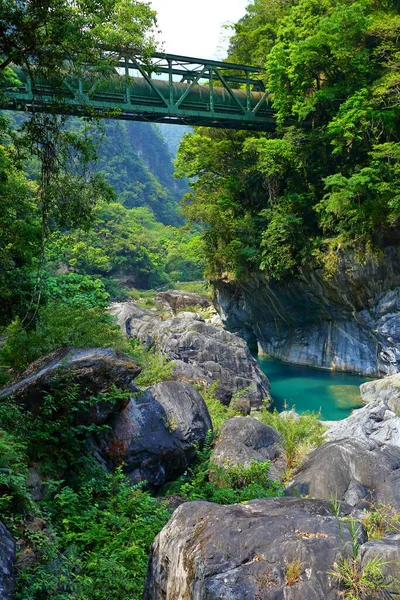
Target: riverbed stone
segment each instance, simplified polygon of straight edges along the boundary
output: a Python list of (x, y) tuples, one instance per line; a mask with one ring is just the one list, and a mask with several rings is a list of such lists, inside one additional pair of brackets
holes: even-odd
[(111, 310), (117, 317), (125, 333), (150, 346), (154, 346), (171, 359), (183, 362), (196, 369), (195, 380), (202, 379), (207, 386), (211, 382), (218, 382), (216, 393), (219, 400), (225, 404), (229, 404), (233, 397), (239, 393), (249, 399), (251, 408), (260, 408), (264, 401), (271, 401), (269, 382), (250, 352), (245, 341), (239, 337), (221, 329), (205, 323), (203, 318), (191, 313), (187, 316), (179, 314), (175, 317), (163, 320), (151, 311), (147, 311), (131, 303), (112, 305)]
[(242, 465), (248, 467), (255, 461), (260, 462), (271, 461), (270, 472), (270, 478), (274, 480), (280, 479), (286, 466), (282, 444), (282, 436), (274, 429), (254, 418), (237, 416), (227, 420), (223, 425), (211, 457), (211, 462), (217, 466), (224, 467)]
[[(288, 498), (275, 498), (251, 501), (244, 505), (223, 506), (202, 501), (186, 503), (177, 508), (169, 522), (155, 539), (152, 548), (143, 600), (338, 600), (338, 587), (329, 573), (337, 560), (350, 552), (349, 523), (342, 522), (341, 528), (329, 502)], [(362, 526), (359, 533), (359, 543), (367, 541)], [(294, 578), (287, 580), (292, 565), (297, 565)], [(347, 516), (351, 511), (350, 507), (342, 507)]]
[(132, 397), (127, 407), (121, 412), (115, 415), (109, 424), (110, 428), (99, 439), (99, 452), (110, 468), (122, 464), (132, 483), (143, 481), (155, 486), (159, 486), (182, 475), (194, 458), (196, 444), (202, 444), (208, 431), (212, 429), (211, 418), (202, 396), (190, 384), (176, 381), (166, 381), (150, 387), (144, 392)]
[(360, 388), (361, 397), (364, 403), (370, 403), (371, 401), (380, 402), (388, 408), (398, 415), (400, 415), (400, 373), (381, 379), (367, 382), (361, 385)]
[(304, 495), (315, 498), (328, 500), (334, 498), (344, 501), (353, 506), (361, 508), (371, 503), (388, 505), (400, 511), (400, 448), (389, 446), (372, 449), (365, 443), (348, 439), (343, 439), (323, 444), (309, 455), (300, 467), (299, 471), (287, 488), (286, 493), (290, 495)]
[(211, 300), (206, 295), (179, 290), (169, 290), (162, 292), (158, 292), (155, 297), (155, 302), (158, 309), (171, 312), (175, 314), (180, 310), (189, 307), (195, 307), (208, 308), (212, 306)]
[(366, 443), (370, 449), (381, 448), (389, 445), (400, 448), (400, 418), (398, 408), (400, 404), (400, 375), (395, 375), (381, 380), (368, 382), (360, 386), (362, 400), (367, 403), (364, 407), (356, 410), (347, 418), (333, 423), (325, 434), (326, 439), (330, 441), (344, 439), (350, 439)]

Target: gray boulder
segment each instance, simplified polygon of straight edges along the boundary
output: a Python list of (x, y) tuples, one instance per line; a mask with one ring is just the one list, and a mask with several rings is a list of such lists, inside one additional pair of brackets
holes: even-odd
[[(0, 390), (0, 398), (12, 396), (24, 404), (29, 411), (35, 413), (41, 404), (45, 396), (53, 391), (60, 380), (66, 383), (70, 381), (80, 386), (80, 399), (87, 399), (110, 391), (111, 385), (130, 392), (138, 390), (133, 383), (134, 378), (140, 373), (140, 366), (128, 356), (109, 348), (62, 348), (31, 364), (21, 376), (9, 386)], [(128, 399), (121, 399), (116, 402), (100, 401), (93, 405), (83, 413), (77, 413), (76, 420), (81, 423), (91, 423), (99, 425), (106, 423), (111, 415), (122, 410), (129, 403)]]
[(109, 467), (124, 463), (124, 469), (133, 483), (145, 480), (151, 485), (158, 486), (181, 475), (188, 467), (194, 456), (196, 443), (202, 444), (208, 430), (213, 429), (208, 410), (201, 395), (188, 383), (168, 381), (150, 387), (143, 393), (131, 399), (128, 405), (122, 412), (115, 415), (110, 423), (110, 429), (103, 434), (99, 441), (99, 452)]
[(215, 465), (223, 467), (239, 465), (250, 466), (253, 460), (262, 462), (268, 460), (272, 462), (270, 469), (270, 477), (275, 480), (279, 479), (286, 465), (283, 456), (281, 435), (277, 431), (254, 418), (248, 417), (234, 417), (226, 421), (222, 427), (220, 435), (213, 452), (211, 456), (211, 460)]
[(15, 546), (15, 542), (3, 524), (0, 522), (0, 596), (1, 600), (12, 600), (12, 597), (15, 583), (14, 576)]
[(347, 418), (339, 421), (329, 423), (329, 428), (325, 435), (326, 439), (330, 441), (345, 439), (352, 439), (367, 444), (370, 449), (374, 449), (391, 445), (400, 448), (400, 417), (388, 407), (390, 400), (385, 400), (374, 400), (362, 408), (354, 410), (352, 414)]
[(396, 597), (389, 594), (398, 591), (398, 583), (400, 580), (400, 535), (390, 535), (378, 540), (371, 540), (361, 546), (359, 556), (362, 569), (375, 558), (381, 562), (381, 569), (387, 585), (385, 598), (391, 598)]
[(205, 323), (203, 319), (192, 313), (185, 315), (163, 320), (152, 313), (139, 308), (131, 302), (124, 306), (114, 304), (111, 311), (117, 316), (124, 331), (131, 336), (150, 346), (155, 346), (172, 360), (180, 361), (196, 368), (196, 380), (200, 375), (205, 383), (218, 381), (217, 396), (224, 404), (229, 404), (234, 394), (246, 390), (245, 395), (249, 400), (252, 408), (260, 408), (264, 400), (270, 400), (269, 385), (268, 380), (259, 367), (257, 361), (252, 357), (245, 341), (235, 335)]
[(197, 307), (206, 308), (212, 306), (212, 303), (207, 296), (200, 294), (178, 290), (168, 290), (168, 291), (156, 293), (155, 302), (158, 309), (169, 311), (176, 314), (178, 310), (190, 307), (199, 306)]
[(400, 374), (396, 374), (385, 378), (364, 383), (360, 387), (360, 391), (363, 402), (368, 403), (372, 401), (382, 402), (390, 410), (400, 415)]
[[(339, 597), (337, 585), (329, 574), (337, 560), (351, 551), (349, 523), (339, 521), (334, 515), (329, 502), (288, 498), (277, 498), (251, 501), (245, 505), (223, 506), (200, 501), (181, 505), (153, 543), (143, 600), (335, 600)], [(359, 543), (366, 541), (362, 527), (359, 536)], [(350, 513), (350, 507), (343, 507), (345, 515)]]
[(306, 495), (313, 498), (324, 499), (328, 500), (334, 498), (360, 508), (371, 502), (388, 505), (400, 511), (400, 448), (390, 446), (372, 451), (367, 445), (354, 440), (345, 439), (324, 444), (315, 450), (309, 455), (301, 466), (299, 472), (287, 488), (287, 495)]

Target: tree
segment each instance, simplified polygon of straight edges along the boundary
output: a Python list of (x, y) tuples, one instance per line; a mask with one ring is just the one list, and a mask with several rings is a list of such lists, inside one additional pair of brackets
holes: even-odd
[(255, 0), (249, 5), (246, 16), (235, 26), (230, 59), (251, 61), (265, 66), (265, 82), (276, 112), (277, 130), (274, 134), (241, 134), (234, 137), (231, 132), (214, 133), (206, 129), (197, 129), (195, 135), (184, 139), (177, 162), (178, 174), (192, 177), (192, 192), (186, 201), (186, 215), (205, 224), (208, 272), (211, 277), (228, 276), (242, 279), (257, 270), (269, 277), (277, 278), (294, 275), (300, 266), (312, 267), (329, 263), (330, 254), (347, 245), (363, 250), (373, 249), (397, 239), (400, 214), (399, 154), (400, 150), (399, 52), (400, 14), (398, 2), (391, 0), (380, 2), (373, 0)]

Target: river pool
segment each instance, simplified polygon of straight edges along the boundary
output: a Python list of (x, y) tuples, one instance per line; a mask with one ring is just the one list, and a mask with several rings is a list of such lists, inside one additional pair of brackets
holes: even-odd
[(294, 406), (297, 413), (308, 411), (321, 412), (321, 420), (339, 420), (347, 417), (353, 409), (363, 406), (359, 392), (359, 385), (369, 380), (365, 377), (342, 372), (336, 372), (286, 363), (267, 357), (258, 356), (257, 359), (261, 368), (271, 382), (271, 393), (277, 409), (281, 411)]

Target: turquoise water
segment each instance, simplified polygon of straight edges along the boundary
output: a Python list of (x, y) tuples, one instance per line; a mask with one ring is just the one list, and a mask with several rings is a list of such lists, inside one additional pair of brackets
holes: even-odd
[(261, 357), (256, 357), (263, 371), (269, 379), (271, 384), (271, 393), (277, 409), (281, 411), (294, 406), (297, 413), (312, 411), (321, 412), (321, 419), (328, 420), (339, 420), (347, 417), (353, 409), (363, 406), (359, 392), (359, 385), (367, 381), (366, 377), (340, 372), (335, 372), (286, 363), (271, 358)]

